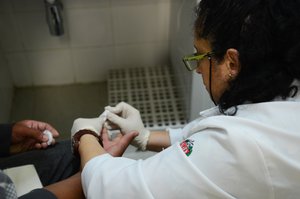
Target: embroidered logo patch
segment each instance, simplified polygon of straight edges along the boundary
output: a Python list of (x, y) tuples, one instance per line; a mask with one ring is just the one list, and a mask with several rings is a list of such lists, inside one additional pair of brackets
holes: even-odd
[(180, 146), (185, 154), (188, 156), (192, 153), (193, 146), (194, 144), (193, 145), (194, 140), (188, 139), (184, 140), (180, 145)]

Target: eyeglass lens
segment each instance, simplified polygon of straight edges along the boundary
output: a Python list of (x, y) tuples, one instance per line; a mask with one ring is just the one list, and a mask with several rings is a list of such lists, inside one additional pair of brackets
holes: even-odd
[(198, 66), (199, 61), (197, 60), (190, 60), (189, 62), (188, 60), (188, 65), (190, 66), (188, 66), (190, 70), (193, 70), (197, 68)]

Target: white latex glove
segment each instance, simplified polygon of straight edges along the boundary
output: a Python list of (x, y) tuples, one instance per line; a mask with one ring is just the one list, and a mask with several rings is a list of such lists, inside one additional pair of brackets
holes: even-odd
[(106, 116), (108, 111), (104, 111), (99, 117), (95, 118), (78, 118), (74, 120), (73, 125), (71, 129), (71, 137), (73, 137), (73, 135), (79, 131), (84, 129), (94, 131), (99, 137), (102, 130), (102, 128), (106, 119)]
[(82, 132), (84, 134), (78, 133), (78, 132), (82, 130), (88, 130), (93, 132), (96, 134), (89, 132), (88, 133), (92, 134), (99, 139), (100, 144), (102, 144), (102, 140), (100, 137), (100, 133), (101, 135), (102, 128), (106, 119), (106, 115), (107, 111), (104, 111), (99, 117), (95, 118), (79, 118), (75, 120), (74, 119), (73, 125), (71, 129), (71, 137), (72, 145), (71, 149), (73, 154), (78, 155), (78, 149), (80, 141), (80, 137), (86, 133), (88, 132)]
[[(141, 150), (146, 150), (147, 143), (149, 138), (150, 132), (149, 130), (145, 128), (140, 115), (139, 111), (130, 105), (124, 102), (121, 102), (114, 107), (109, 106), (105, 107), (105, 110), (107, 110), (107, 120), (115, 125), (117, 125), (120, 129), (123, 134), (125, 134), (129, 133), (133, 131), (138, 131), (139, 135), (135, 137), (131, 143), (134, 147), (135, 146)], [(105, 125), (110, 129), (111, 125), (110, 126), (107, 122)]]

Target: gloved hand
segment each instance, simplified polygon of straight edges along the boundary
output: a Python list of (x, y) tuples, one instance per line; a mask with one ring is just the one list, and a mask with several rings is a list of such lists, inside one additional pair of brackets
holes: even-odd
[(91, 134), (98, 138), (101, 145), (102, 145), (102, 140), (100, 134), (102, 130), (102, 128), (106, 119), (106, 117), (107, 111), (104, 111), (99, 117), (95, 118), (76, 118), (78, 119), (74, 120), (73, 125), (71, 129), (72, 150), (73, 151), (76, 155), (78, 149), (80, 137), (85, 134)]
[[(131, 143), (134, 147), (135, 146), (141, 150), (146, 150), (147, 143), (149, 138), (150, 132), (149, 130), (145, 128), (140, 115), (139, 111), (130, 105), (124, 102), (122, 102), (113, 107), (109, 106), (105, 107), (105, 110), (107, 110), (107, 120), (113, 124), (118, 126), (123, 134), (127, 134), (133, 131), (138, 131), (139, 135), (135, 137)], [(112, 125), (106, 122), (105, 126), (109, 129), (112, 129)]]
[(71, 138), (76, 133), (81, 130), (89, 130), (94, 132), (99, 136), (102, 129), (104, 123), (106, 119), (106, 111), (99, 116), (100, 117), (94, 118), (78, 118), (74, 120), (73, 125), (71, 129)]

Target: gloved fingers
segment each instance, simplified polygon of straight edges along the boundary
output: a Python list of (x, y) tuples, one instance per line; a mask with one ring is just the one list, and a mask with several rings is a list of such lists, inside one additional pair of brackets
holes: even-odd
[(112, 123), (122, 128), (123, 124), (125, 125), (126, 121), (126, 120), (119, 116), (111, 112), (108, 112), (107, 115), (107, 120)]
[(99, 116), (100, 125), (102, 126), (106, 120), (107, 114), (107, 113), (110, 111), (106, 110)]
[(86, 129), (90, 130), (98, 134), (100, 134), (100, 131), (102, 127), (104, 121), (102, 121), (98, 118), (78, 118), (74, 120), (73, 125), (71, 129), (71, 132), (72, 136), (76, 133), (81, 130)]
[(139, 112), (136, 108), (124, 102), (122, 102), (118, 104), (117, 107), (121, 107), (120, 108), (125, 115), (133, 114), (137, 114), (135, 113)]
[(104, 108), (105, 110), (115, 114), (119, 114), (122, 113), (122, 107), (117, 105), (118, 106), (113, 107), (111, 106), (107, 106)]
[(132, 106), (124, 102), (121, 102), (119, 103), (114, 107), (109, 106), (105, 107), (105, 111), (106, 110), (113, 113), (120, 115), (123, 114), (121, 115), (125, 115), (139, 111)]

